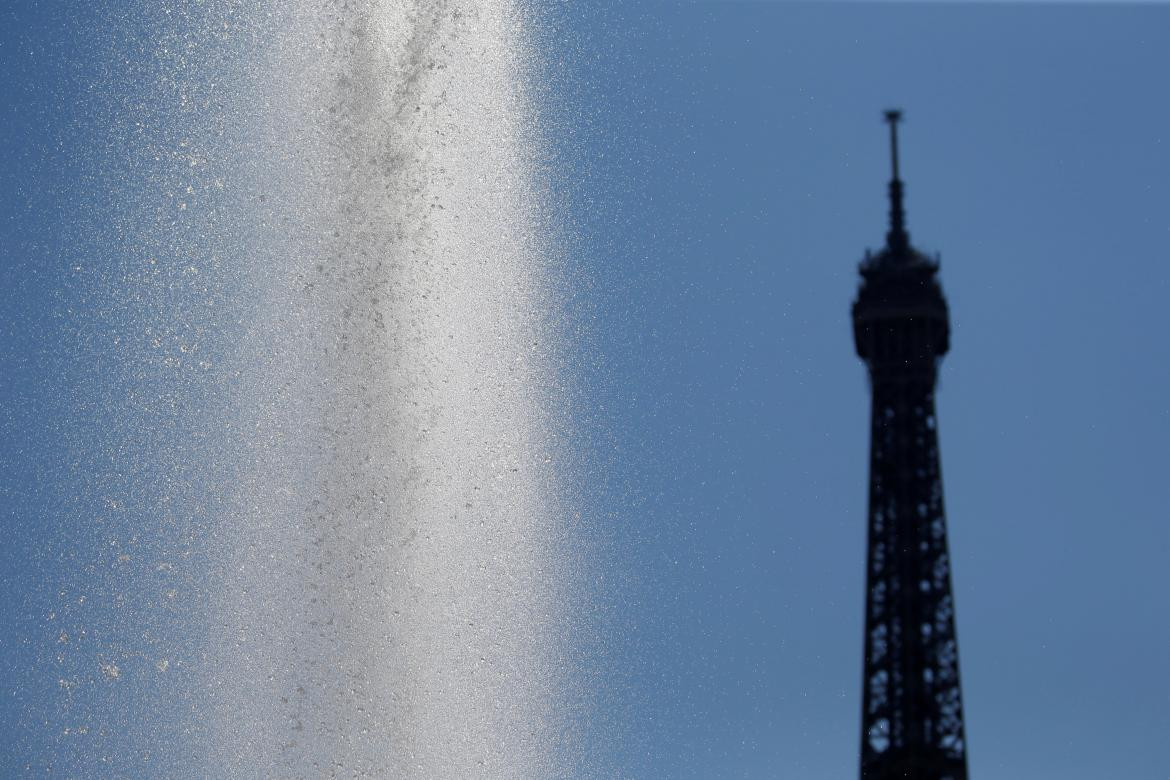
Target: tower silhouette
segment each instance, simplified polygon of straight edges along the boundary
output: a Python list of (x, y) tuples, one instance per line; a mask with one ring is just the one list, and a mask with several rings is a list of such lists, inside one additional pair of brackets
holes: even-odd
[(872, 390), (872, 406), (861, 761), (861, 779), (908, 778), (915, 780), (965, 780), (967, 772), (958, 657), (934, 401), (938, 366), (949, 345), (948, 308), (937, 278), (938, 262), (911, 247), (906, 229), (898, 164), (897, 127), (902, 112), (893, 110), (884, 113), (890, 128), (893, 174), (889, 185), (890, 224), (885, 247), (875, 255), (867, 251), (859, 269), (862, 280), (852, 312), (856, 350), (867, 366)]

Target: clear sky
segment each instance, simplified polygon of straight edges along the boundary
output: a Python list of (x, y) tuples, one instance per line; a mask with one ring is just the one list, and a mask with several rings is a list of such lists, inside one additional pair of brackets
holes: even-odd
[(888, 155), (882, 108), (903, 107), (902, 163), (912, 241), (942, 258), (941, 280), (951, 305), (953, 346), (942, 367), (938, 400), (971, 769), (975, 777), (1163, 777), (1159, 745), (1170, 730), (1170, 594), (1167, 466), (1170, 461), (1170, 269), (1170, 105), (1161, 97), (1170, 62), (1170, 7), (1125, 5), (696, 3), (574, 12), (563, 22), (575, 65), (560, 93), (569, 107), (560, 146), (582, 184), (574, 214), (592, 279), (600, 412), (593, 422), (614, 438), (608, 489), (597, 500), (610, 511), (613, 558), (630, 574), (611, 594), (610, 634), (622, 661), (603, 674), (613, 721), (598, 740), (632, 776), (844, 777), (854, 773), (859, 717), (868, 397), (864, 369), (853, 353), (848, 315), (861, 252), (884, 241)]
[[(1170, 308), (1170, 103), (1163, 98), (1170, 65), (1170, 5), (712, 3), (664, 4), (574, 3), (541, 7), (547, 87), (540, 92), (565, 245), (563, 292), (582, 388), (574, 423), (584, 462), (577, 499), (596, 546), (593, 637), (580, 654), (597, 706), (584, 741), (596, 776), (837, 778), (855, 775), (859, 742), (868, 401), (864, 368), (854, 354), (848, 317), (861, 253), (884, 241), (888, 160), (882, 108), (903, 107), (902, 164), (911, 241), (942, 256), (941, 280), (951, 306), (952, 348), (942, 367), (938, 404), (970, 765), (978, 778), (1165, 778), (1165, 735), (1170, 733), (1170, 489)], [(88, 25), (133, 24), (108, 8), (17, 1), (0, 14), (0, 274), (0, 507), (10, 540), (0, 548), (0, 721), (23, 735), (0, 750), (3, 774), (50, 745), (29, 718), (47, 716), (34, 700), (52, 695), (58, 680), (40, 677), (46, 583), (86, 577), (69, 561), (70, 540), (83, 533), (84, 482), (67, 459), (103, 421), (76, 400), (104, 368), (71, 362), (92, 310), (71, 277), (78, 237), (96, 228), (70, 220), (77, 186), (107, 142), (88, 107), (102, 55)]]

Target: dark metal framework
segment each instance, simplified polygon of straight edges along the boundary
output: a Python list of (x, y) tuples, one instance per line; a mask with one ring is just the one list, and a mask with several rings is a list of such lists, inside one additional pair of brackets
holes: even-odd
[(894, 778), (918, 780), (966, 780), (967, 772), (957, 646), (934, 399), (938, 365), (949, 346), (948, 309), (937, 278), (938, 262), (912, 248), (906, 231), (897, 156), (897, 111), (888, 111), (894, 172), (889, 186), (891, 207), (887, 244), (877, 255), (867, 254), (859, 269), (863, 280), (852, 312), (856, 350), (868, 367), (873, 396), (871, 440), (861, 772), (863, 780)]

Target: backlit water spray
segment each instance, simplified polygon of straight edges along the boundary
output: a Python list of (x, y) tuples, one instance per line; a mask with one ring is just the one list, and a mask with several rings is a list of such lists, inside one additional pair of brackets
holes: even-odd
[[(106, 400), (124, 441), (113, 444), (97, 539), (117, 549), (91, 562), (90, 598), (105, 602), (105, 632), (76, 641), (97, 608), (63, 589), (53, 619), (75, 626), (59, 658), (64, 718), (73, 725), (63, 755), (99, 758), (124, 771), (179, 770), (198, 777), (552, 777), (573, 772), (575, 694), (568, 663), (575, 544), (560, 481), (563, 453), (547, 202), (542, 183), (531, 33), (523, 9), (509, 0), (214, 2), (156, 6), (139, 96), (117, 107), (133, 186), (105, 223), (118, 247), (121, 275), (106, 286), (107, 329), (93, 335), (124, 371), (118, 397)], [(125, 730), (131, 755), (119, 754), (110, 731)]]

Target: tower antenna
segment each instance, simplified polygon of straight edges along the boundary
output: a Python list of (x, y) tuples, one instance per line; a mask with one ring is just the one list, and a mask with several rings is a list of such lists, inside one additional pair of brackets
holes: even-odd
[(899, 175), (898, 147), (897, 138), (897, 126), (902, 118), (902, 111), (898, 109), (889, 109), (884, 112), (884, 117), (890, 128), (890, 136), (892, 167), (892, 176), (889, 186), (890, 208), (890, 229), (887, 235), (887, 243), (891, 249), (903, 249), (909, 246), (909, 237), (905, 227), (905, 216), (903, 204), (903, 184)]

